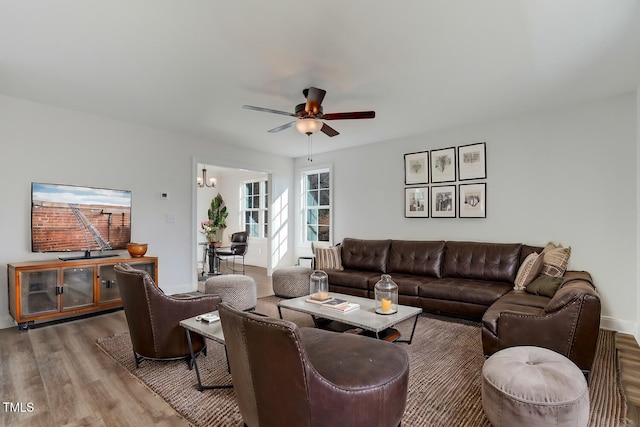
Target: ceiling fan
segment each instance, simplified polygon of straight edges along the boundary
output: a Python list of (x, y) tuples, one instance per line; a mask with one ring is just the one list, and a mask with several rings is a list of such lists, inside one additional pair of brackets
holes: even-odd
[(279, 132), (289, 128), (295, 126), (298, 131), (309, 136), (319, 130), (330, 137), (338, 135), (340, 133), (322, 121), (325, 120), (371, 119), (375, 117), (375, 111), (346, 112), (338, 113), (330, 113), (324, 114), (321, 104), (327, 91), (313, 87), (302, 90), (307, 102), (296, 105), (294, 113), (247, 105), (243, 105), (244, 109), (266, 112), (294, 117), (297, 119), (290, 122), (267, 131), (271, 133)]

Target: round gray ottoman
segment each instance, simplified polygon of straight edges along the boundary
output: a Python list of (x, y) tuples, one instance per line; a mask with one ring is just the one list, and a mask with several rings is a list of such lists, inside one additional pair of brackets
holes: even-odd
[(237, 275), (223, 275), (213, 276), (207, 279), (205, 283), (205, 293), (210, 294), (218, 294), (223, 302), (227, 302), (235, 308), (239, 310), (247, 311), (255, 308), (257, 301), (257, 295), (256, 284), (253, 278), (245, 275)]
[(494, 427), (521, 426), (587, 426), (589, 419), (589, 395), (587, 382), (581, 370), (566, 357), (548, 349), (531, 346), (519, 346), (500, 350), (486, 360), (482, 370), (482, 403), (485, 414)]
[(272, 276), (272, 282), (274, 293), (277, 296), (287, 298), (297, 297), (309, 295), (310, 291), (310, 276), (313, 270), (311, 268), (300, 266), (293, 266), (291, 267), (280, 267), (273, 271)]

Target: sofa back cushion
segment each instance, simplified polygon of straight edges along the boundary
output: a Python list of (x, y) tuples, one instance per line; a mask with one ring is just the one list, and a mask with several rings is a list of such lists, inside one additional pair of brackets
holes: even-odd
[(363, 270), (383, 273), (387, 273), (387, 261), (391, 240), (363, 240), (359, 239), (345, 238), (342, 242), (342, 264), (345, 269)]
[(445, 241), (418, 241), (394, 240), (391, 244), (389, 255), (388, 273), (400, 273), (416, 275), (429, 276), (438, 278), (442, 278), (442, 264), (444, 259), (445, 245)]
[(538, 254), (542, 253), (544, 247), (532, 246), (523, 244), (521, 247), (521, 251), (520, 256), (519, 265), (523, 265), (522, 264), (527, 257), (532, 253), (538, 253)]
[(445, 259), (443, 269), (443, 277), (451, 277), (509, 282), (513, 284), (519, 267), (521, 244), (482, 243), (476, 242), (456, 242), (448, 241), (446, 245)]

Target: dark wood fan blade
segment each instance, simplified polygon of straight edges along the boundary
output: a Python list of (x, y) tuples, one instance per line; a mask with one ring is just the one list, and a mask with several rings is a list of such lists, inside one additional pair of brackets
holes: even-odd
[(321, 131), (327, 135), (327, 136), (332, 137), (340, 134), (339, 133), (339, 132), (334, 129), (326, 124), (323, 123), (323, 128), (322, 126)]
[(272, 129), (267, 132), (272, 133), (274, 133), (279, 132), (283, 130), (287, 129), (293, 126), (297, 121), (298, 120), (294, 120), (294, 121), (287, 123), (278, 127)]
[(305, 109), (307, 113), (314, 115), (320, 111), (320, 107), (326, 93), (326, 91), (314, 87), (310, 87), (307, 96), (307, 100)]
[(325, 120), (334, 120), (357, 119), (368, 119), (375, 118), (375, 111), (363, 111), (359, 112), (354, 112), (332, 113), (323, 114), (322, 119)]
[(283, 115), (295, 117), (297, 117), (295, 114), (288, 112), (259, 107), (248, 105), (243, 105), (242, 108), (250, 110), (265, 112)]

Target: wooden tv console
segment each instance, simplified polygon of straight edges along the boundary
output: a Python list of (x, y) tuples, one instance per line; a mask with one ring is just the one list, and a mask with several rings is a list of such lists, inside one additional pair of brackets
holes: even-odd
[(119, 263), (127, 263), (138, 269), (147, 271), (157, 284), (158, 261), (157, 257), (139, 257), (119, 256), (108, 258), (93, 258), (63, 261), (59, 259), (53, 260), (12, 263), (8, 265), (9, 311), (18, 324), (19, 329), (26, 330), (37, 322), (46, 322), (79, 316), (122, 307), (119, 290), (113, 267)]

